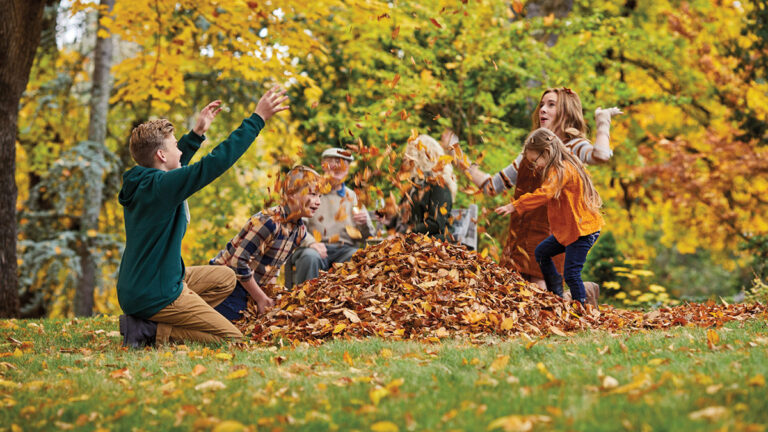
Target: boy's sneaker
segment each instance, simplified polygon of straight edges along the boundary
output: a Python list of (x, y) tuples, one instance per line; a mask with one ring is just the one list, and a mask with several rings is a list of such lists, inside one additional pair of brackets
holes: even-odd
[(119, 320), (119, 324), (120, 334), (123, 335), (123, 346), (134, 348), (141, 348), (145, 346), (154, 346), (157, 332), (157, 324), (156, 322), (128, 315), (120, 315)]

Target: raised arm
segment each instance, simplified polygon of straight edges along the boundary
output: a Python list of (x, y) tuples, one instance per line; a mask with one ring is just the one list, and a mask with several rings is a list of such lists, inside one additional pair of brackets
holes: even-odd
[(587, 161), (582, 158), (585, 163), (602, 163), (608, 161), (612, 155), (612, 151), (610, 145), (610, 126), (612, 117), (624, 113), (616, 107), (605, 109), (597, 108), (595, 112), (596, 128), (596, 134), (594, 148), (591, 154), (593, 161)]
[(458, 138), (452, 131), (446, 129), (441, 138), (441, 144), (448, 154), (454, 157), (453, 163), (470, 178), (470, 179), (486, 196), (494, 196), (506, 190), (514, 187), (517, 180), (518, 170), (523, 158), (522, 151), (515, 160), (509, 165), (492, 176), (481, 169), (477, 163), (471, 162), (461, 149)]
[(273, 115), (288, 108), (281, 105), (287, 99), (284, 95), (286, 91), (273, 88), (266, 93), (259, 101), (253, 114), (244, 120), (239, 128), (232, 132), (229, 137), (196, 163), (163, 173), (161, 179), (157, 183), (156, 193), (164, 197), (169, 206), (175, 206), (198, 190), (211, 182), (232, 166), (244, 153), (256, 138), (268, 119)]

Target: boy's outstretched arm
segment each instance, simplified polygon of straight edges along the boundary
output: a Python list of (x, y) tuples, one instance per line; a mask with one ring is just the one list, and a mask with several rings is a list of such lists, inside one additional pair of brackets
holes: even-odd
[(228, 169), (242, 156), (258, 135), (267, 120), (277, 113), (290, 108), (281, 104), (287, 100), (285, 91), (275, 87), (267, 92), (259, 101), (253, 115), (245, 119), (239, 128), (232, 132), (228, 138), (213, 149), (210, 153), (194, 164), (169, 171), (163, 174), (161, 180), (157, 183), (155, 193), (164, 198), (164, 202), (171, 206), (177, 205), (182, 201), (221, 175)]

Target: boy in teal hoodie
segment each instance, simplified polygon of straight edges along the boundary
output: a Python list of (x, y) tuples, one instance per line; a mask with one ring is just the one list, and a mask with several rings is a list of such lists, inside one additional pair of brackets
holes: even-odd
[[(170, 340), (212, 342), (242, 337), (242, 333), (226, 319), (213, 309), (231, 293), (236, 283), (235, 272), (224, 266), (202, 266), (185, 268), (181, 255), (181, 245), (190, 217), (186, 199), (224, 173), (249, 147), (271, 115), (289, 108), (281, 104), (286, 101), (285, 92), (276, 88), (269, 91), (260, 99), (254, 112), (225, 140), (195, 164), (187, 165), (204, 140), (203, 135), (220, 109), (220, 101), (214, 101), (202, 110), (192, 131), (176, 142), (173, 125), (166, 119), (149, 121), (135, 128), (131, 133), (130, 152), (138, 165), (123, 174), (123, 185), (118, 198), (124, 209), (126, 244), (120, 267), (117, 286), (118, 300), (127, 317), (121, 320), (121, 329), (127, 336), (132, 335), (134, 347), (150, 344), (154, 336), (160, 345)], [(157, 323), (156, 335), (146, 329)], [(136, 333), (141, 334), (137, 342)]]

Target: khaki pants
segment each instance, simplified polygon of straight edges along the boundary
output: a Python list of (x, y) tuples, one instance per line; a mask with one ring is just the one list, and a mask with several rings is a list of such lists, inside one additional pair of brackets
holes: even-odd
[(223, 301), (233, 290), (236, 283), (235, 272), (226, 266), (211, 265), (187, 267), (182, 291), (178, 298), (149, 319), (158, 323), (156, 339), (158, 344), (167, 344), (169, 340), (178, 341), (220, 342), (228, 338), (243, 338), (242, 333), (228, 320), (212, 308)]

